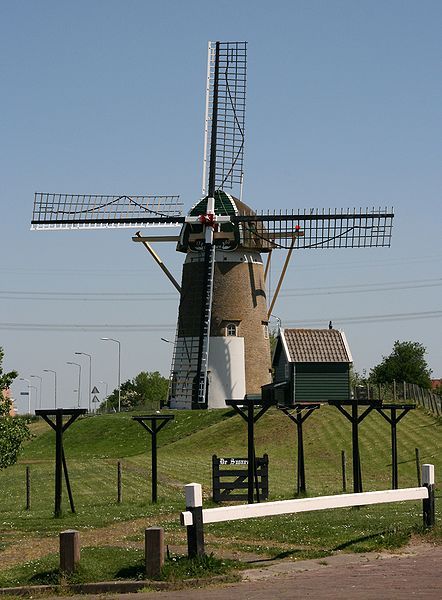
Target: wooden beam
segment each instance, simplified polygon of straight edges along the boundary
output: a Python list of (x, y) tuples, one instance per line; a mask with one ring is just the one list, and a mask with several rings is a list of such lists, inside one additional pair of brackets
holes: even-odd
[(139, 232), (135, 235), (137, 236), (132, 237), (132, 241), (137, 242), (178, 242), (180, 238), (179, 236), (142, 236)]
[(297, 237), (296, 235), (293, 235), (292, 242), (286, 257), (284, 264), (278, 283), (269, 308), (267, 317), (269, 320), (271, 315), (282, 285), (294, 247)]
[(181, 292), (181, 287), (167, 268), (161, 259), (156, 253), (149, 243), (142, 238), (141, 233), (137, 231), (135, 239), (140, 241), (146, 249), (151, 255), (155, 261), (159, 266), (167, 277), (175, 287), (180, 294)]
[[(425, 499), (429, 498), (429, 491), (425, 486), (416, 488), (404, 488), (404, 489), (345, 494), (271, 502), (258, 504), (248, 504), (218, 508), (204, 509), (202, 512), (204, 524), (250, 518), (261, 517), (345, 507), (360, 506), (402, 501)], [(188, 510), (181, 513), (181, 525), (192, 526), (192, 513)]]

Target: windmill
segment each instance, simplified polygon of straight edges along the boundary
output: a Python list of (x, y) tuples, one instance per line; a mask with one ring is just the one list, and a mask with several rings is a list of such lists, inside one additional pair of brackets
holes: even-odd
[[(171, 371), (169, 399), (171, 408), (223, 407), (227, 398), (243, 398), (244, 394), (260, 393), (261, 386), (271, 381), (270, 347), (268, 323), (294, 249), (390, 246), (393, 212), (386, 209), (318, 210), (267, 211), (258, 214), (242, 202), (247, 46), (246, 42), (209, 42), (208, 56), (203, 171), (203, 196), (185, 216), (179, 196), (109, 196), (36, 193), (31, 229), (161, 228), (161, 235), (142, 236), (138, 231), (132, 239), (143, 244), (181, 295)], [(153, 249), (150, 242), (177, 242), (177, 250), (186, 254), (180, 286)], [(271, 303), (267, 303), (266, 284), (272, 252), (279, 249), (288, 251)], [(165, 235), (165, 227), (181, 227), (179, 235)], [(239, 190), (240, 200), (225, 190)], [(261, 254), (268, 255), (265, 267)]]

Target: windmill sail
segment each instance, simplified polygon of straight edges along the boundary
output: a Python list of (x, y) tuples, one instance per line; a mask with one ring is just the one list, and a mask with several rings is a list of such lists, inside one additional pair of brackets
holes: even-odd
[(332, 209), (324, 210), (314, 209), (309, 211), (303, 210), (294, 211), (277, 214), (273, 213), (264, 213), (251, 216), (245, 215), (232, 217), (232, 222), (239, 225), (242, 231), (243, 245), (250, 247), (256, 246), (261, 248), (266, 241), (268, 249), (275, 248), (287, 249), (291, 246), (294, 234), (299, 231), (303, 234), (297, 238), (296, 249), (305, 249), (371, 247), (381, 247), (390, 246), (394, 214), (391, 209), (372, 209)]
[(90, 195), (39, 193), (35, 193), (31, 229), (38, 230), (87, 229), (168, 226), (177, 226), (183, 224), (182, 205), (179, 196), (166, 196)]
[[(203, 170), (203, 195), (211, 194), (209, 182), (211, 166), (214, 172), (214, 189), (231, 189), (242, 184), (243, 174), (244, 138), (245, 114), (247, 50), (247, 42), (209, 42), (206, 99), (206, 109)], [(213, 130), (214, 125), (216, 129), (215, 136)]]

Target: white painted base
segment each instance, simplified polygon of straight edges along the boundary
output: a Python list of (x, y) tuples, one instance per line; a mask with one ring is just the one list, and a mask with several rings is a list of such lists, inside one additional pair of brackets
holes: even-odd
[[(226, 408), (225, 399), (243, 399), (246, 392), (245, 379), (244, 337), (210, 337), (209, 348), (208, 391), (208, 408)], [(178, 338), (176, 345), (174, 371), (175, 382), (172, 388), (173, 395), (170, 399), (170, 407), (174, 409), (192, 409), (192, 384), (196, 371), (197, 360), (198, 338)]]
[(208, 396), (208, 408), (226, 408), (225, 399), (243, 399), (246, 392), (245, 380), (244, 339), (243, 337), (211, 337), (210, 340), (208, 381), (209, 383)]

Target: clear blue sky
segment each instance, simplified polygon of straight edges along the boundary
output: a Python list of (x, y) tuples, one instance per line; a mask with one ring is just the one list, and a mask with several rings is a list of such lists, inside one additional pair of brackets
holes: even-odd
[[(247, 40), (249, 44), (244, 201), (256, 209), (283, 208), (394, 206), (396, 215), (391, 249), (299, 251), (291, 263), (283, 294), (274, 311), (286, 326), (327, 326), (329, 319), (346, 332), (358, 372), (372, 367), (391, 351), (395, 339), (423, 342), (435, 377), (442, 377), (441, 322), (441, 127), (442, 3), (438, 1), (231, 1), (39, 1), (1, 0), (0, 5), (0, 171), (1, 226), (0, 344), (6, 351), (5, 368), (43, 376), (43, 395), (49, 404), (54, 390), (51, 378), (43, 369), (57, 370), (60, 404), (74, 405), (77, 369), (65, 364), (79, 351), (93, 354), (93, 385), (104, 379), (112, 389), (117, 384), (117, 346), (99, 339), (102, 335), (122, 340), (122, 380), (148, 369), (168, 375), (172, 346), (159, 338), (173, 339), (178, 300), (174, 290), (141, 246), (131, 243), (132, 231), (34, 232), (29, 231), (34, 191), (79, 193), (180, 194), (186, 209), (200, 197), (207, 40)], [(179, 279), (182, 256), (165, 244), (157, 249)], [(12, 387), (16, 398), (26, 387), (22, 381)], [(87, 395), (87, 377), (82, 378), (83, 405)], [(278, 269), (274, 264), (272, 279), (275, 285)], [(80, 357), (85, 376), (87, 362)]]

